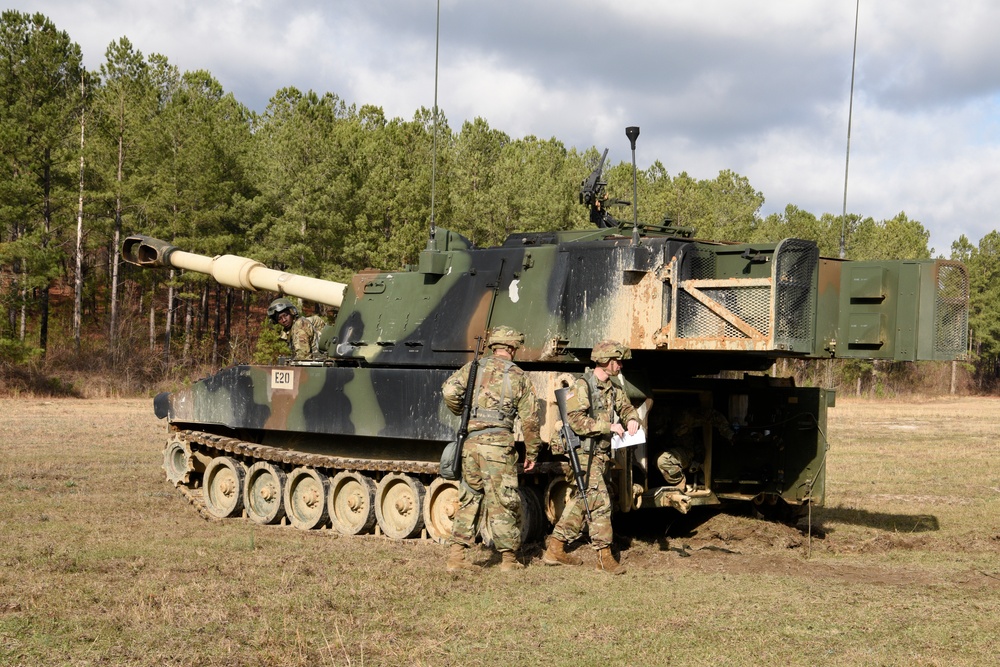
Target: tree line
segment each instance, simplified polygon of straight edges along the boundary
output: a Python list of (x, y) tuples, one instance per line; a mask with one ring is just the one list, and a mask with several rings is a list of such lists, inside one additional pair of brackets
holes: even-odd
[[(333, 93), (278, 89), (261, 114), (248, 109), (205, 70), (182, 72), (161, 54), (144, 55), (125, 36), (110, 44), (97, 71), (86, 70), (79, 46), (45, 16), (9, 10), (0, 15), (0, 309), (0, 361), (59, 360), (117, 369), (136, 364), (136, 358), (160, 360), (154, 375), (168, 368), (250, 361), (257, 344), (261, 296), (218, 287), (199, 275), (134, 270), (120, 261), (122, 234), (137, 232), (161, 238), (193, 253), (248, 255), (276, 269), (342, 281), (363, 268), (396, 269), (415, 262), (427, 239), (433, 203), (434, 224), (462, 233), (478, 246), (498, 245), (513, 231), (562, 230), (589, 226), (587, 211), (576, 201), (580, 182), (600, 160), (597, 148), (568, 148), (556, 138), (513, 137), (478, 117), (453, 131), (441, 110), (417, 108), (411, 120), (388, 118), (379, 106), (350, 104)], [(849, 259), (928, 258), (928, 232), (903, 212), (886, 221), (861, 216), (815, 215), (790, 204), (782, 213), (761, 216), (764, 197), (745, 177), (726, 169), (713, 179), (696, 179), (682, 171), (672, 176), (658, 160), (636, 175), (643, 222), (668, 215), (672, 225), (696, 227), (698, 238), (758, 242), (794, 236), (818, 241), (822, 255), (837, 256), (843, 232)], [(973, 337), (979, 376), (992, 379), (1000, 366), (1000, 270), (996, 269), (1000, 239), (994, 231), (975, 246), (963, 236), (952, 245), (954, 258), (967, 262), (973, 274)], [(625, 162), (604, 169), (611, 198), (632, 199), (632, 168)]]

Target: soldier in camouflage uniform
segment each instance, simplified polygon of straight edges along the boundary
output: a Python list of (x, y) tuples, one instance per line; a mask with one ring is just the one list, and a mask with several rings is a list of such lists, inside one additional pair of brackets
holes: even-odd
[(697, 454), (703, 427), (714, 427), (726, 439), (731, 441), (734, 436), (734, 431), (723, 414), (711, 408), (689, 408), (682, 410), (670, 428), (670, 445), (657, 459), (657, 466), (664, 478), (666, 485), (683, 492), (686, 488), (686, 480), (685, 471), (689, 469)]
[(278, 298), (269, 305), (267, 314), (271, 321), (281, 326), (283, 330), (280, 337), (287, 342), (294, 359), (307, 359), (319, 353), (318, 344), (321, 331), (327, 325), (321, 316), (315, 315), (307, 317), (301, 317), (293, 303), (288, 298)]
[[(571, 427), (581, 438), (581, 464), (588, 478), (587, 501), (591, 517), (589, 532), (593, 548), (598, 552), (598, 570), (614, 574), (621, 574), (625, 570), (615, 561), (610, 548), (613, 537), (611, 520), (612, 506), (605, 477), (611, 458), (611, 435), (635, 434), (640, 425), (638, 413), (629, 401), (623, 389), (611, 380), (620, 373), (622, 360), (631, 357), (629, 349), (616, 341), (604, 340), (593, 347), (591, 358), (597, 366), (577, 379), (566, 401), (567, 416)], [(578, 565), (582, 562), (579, 558), (565, 552), (565, 545), (577, 538), (582, 532), (585, 520), (585, 508), (579, 497), (574, 496), (567, 503), (548, 541), (547, 549), (543, 554), (543, 563), (550, 565), (566, 564)]]
[[(520, 497), (518, 489), (517, 453), (514, 447), (514, 418), (520, 417), (526, 451), (524, 471), (530, 471), (534, 466), (541, 443), (537, 399), (531, 382), (522, 370), (513, 363), (513, 357), (524, 339), (523, 334), (503, 325), (491, 331), (487, 344), (493, 354), (480, 358), (468, 427), (469, 433), (463, 447), (459, 508), (454, 518), (447, 571), (480, 569), (466, 560), (467, 549), (474, 543), (478, 521), (483, 512), (490, 522), (495, 547), (502, 555), (501, 571), (509, 571), (523, 568), (515, 553), (520, 547)], [(471, 361), (449, 377), (442, 388), (445, 403), (452, 412), (461, 415), (471, 365)]]

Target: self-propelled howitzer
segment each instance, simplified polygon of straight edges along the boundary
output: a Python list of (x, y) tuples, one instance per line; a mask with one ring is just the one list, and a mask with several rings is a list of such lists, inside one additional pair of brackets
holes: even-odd
[[(643, 421), (647, 443), (616, 451), (613, 490), (617, 511), (669, 506), (686, 512), (691, 506), (743, 500), (777, 514), (824, 502), (826, 417), (835, 393), (764, 374), (779, 359), (956, 359), (967, 347), (968, 277), (962, 264), (940, 260), (857, 262), (820, 258), (815, 242), (793, 239), (759, 245), (699, 241), (653, 225), (619, 227), (511, 235), (501, 247), (477, 248), (462, 236), (440, 228), (416, 265), (400, 271), (359, 272), (348, 285), (329, 288), (343, 300), (292, 287), (302, 277), (252, 279), (262, 267), (214, 272), (205, 266), (243, 266), (236, 258), (198, 259), (145, 237), (129, 237), (124, 254), (132, 263), (171, 266), (210, 273), (226, 285), (275, 290), (340, 307), (338, 316), (322, 335), (324, 359), (227, 368), (182, 390), (155, 398), (156, 414), (171, 424), (164, 465), (169, 480), (218, 518), (245, 514), (261, 524), (287, 520), (303, 529), (331, 526), (345, 535), (375, 530), (399, 539), (425, 532), (440, 540), (448, 534), (458, 494), (456, 483), (438, 477), (440, 451), (454, 436), (458, 419), (442, 404), (441, 385), (454, 370), (473, 357), (476, 339), (493, 326), (507, 325), (525, 333), (516, 362), (529, 373), (539, 397), (543, 441), (559, 440), (554, 391), (588, 365), (591, 346), (605, 338), (618, 339), (633, 350), (621, 378)], [(574, 490), (565, 457), (545, 451), (539, 465), (521, 477), (525, 539), (538, 537)], [(709, 411), (723, 415), (737, 435), (725, 439), (708, 420), (694, 427), (694, 459), (681, 486), (666, 486), (656, 458), (677, 443), (680, 424)]]

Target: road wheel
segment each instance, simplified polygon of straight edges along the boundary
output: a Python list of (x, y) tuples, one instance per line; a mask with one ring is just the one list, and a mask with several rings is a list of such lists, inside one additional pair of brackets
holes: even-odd
[(273, 464), (265, 461), (259, 461), (251, 466), (247, 472), (244, 487), (244, 502), (249, 518), (259, 524), (271, 524), (278, 523), (285, 515), (283, 496), (286, 478), (286, 473)]
[(458, 482), (444, 479), (438, 476), (428, 487), (424, 505), (424, 523), (431, 538), (440, 543), (445, 543), (451, 535), (454, 519), (459, 507), (459, 487)]
[(362, 473), (341, 471), (331, 480), (328, 511), (333, 527), (343, 535), (354, 535), (369, 532), (376, 523), (375, 502), (376, 483)]
[(399, 473), (390, 473), (379, 481), (376, 488), (375, 508), (378, 524), (385, 535), (395, 539), (404, 539), (418, 535), (424, 525), (422, 509), (426, 491), (424, 485), (418, 480), (407, 475)]
[(297, 528), (304, 530), (310, 530), (325, 525), (328, 519), (327, 504), (327, 497), (329, 486), (329, 479), (322, 473), (314, 469), (306, 467), (298, 467), (288, 475), (284, 495), (285, 512), (291, 524)]
[(211, 515), (220, 518), (230, 518), (239, 515), (243, 509), (243, 484), (246, 472), (243, 464), (228, 456), (219, 456), (210, 461), (205, 470), (203, 484), (203, 496), (206, 509)]

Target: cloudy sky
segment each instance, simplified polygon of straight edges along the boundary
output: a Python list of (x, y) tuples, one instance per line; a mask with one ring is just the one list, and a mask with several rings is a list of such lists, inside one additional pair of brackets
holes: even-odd
[[(554, 137), (580, 149), (609, 147), (611, 163), (632, 160), (625, 126), (641, 126), (636, 158), (641, 168), (659, 159), (672, 175), (684, 171), (696, 178), (712, 179), (724, 168), (738, 172), (765, 196), (764, 215), (794, 205), (816, 214), (842, 212), (856, 0), (505, 0), (441, 0), (438, 103), (453, 129), (478, 116), (512, 136)], [(964, 233), (974, 244), (995, 228), (1000, 204), (1000, 93), (1000, 4), (994, 0), (861, 0), (847, 201), (848, 212), (885, 220), (902, 211), (928, 228), (935, 253), (948, 256), (952, 242)], [(43, 13), (82, 47), (88, 69), (100, 67), (107, 44), (125, 35), (142, 54), (161, 53), (182, 70), (207, 69), (245, 105), (260, 112), (281, 86), (335, 93), (350, 104), (381, 106), (388, 115), (410, 119), (420, 106), (434, 106), (435, 0), (0, 0), (0, 8)]]

